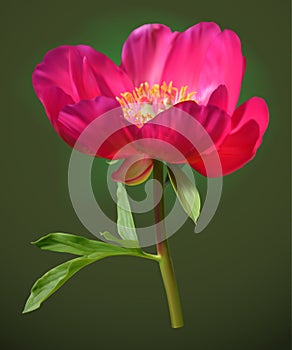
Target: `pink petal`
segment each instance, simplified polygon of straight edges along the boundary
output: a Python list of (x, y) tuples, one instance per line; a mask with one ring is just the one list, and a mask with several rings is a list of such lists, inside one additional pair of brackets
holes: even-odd
[(65, 106), (71, 104), (75, 103), (74, 102), (71, 96), (67, 95), (61, 88), (54, 86), (51, 87), (46, 89), (42, 92), (42, 94), (41, 101), (45, 108), (47, 115), (55, 129), (57, 126), (56, 120), (61, 109)]
[[(200, 173), (205, 176), (212, 177), (217, 177), (226, 175), (231, 173), (237, 170), (242, 167), (254, 157), (256, 149), (255, 146), (261, 138), (259, 135), (259, 125), (253, 120), (248, 121), (242, 128), (235, 133), (228, 135), (218, 150), (218, 154), (220, 158), (222, 169), (222, 173), (219, 171), (221, 170), (212, 165), (212, 161), (207, 173), (203, 162), (201, 158), (190, 164), (194, 169)], [(203, 155), (203, 159), (206, 161), (210, 160), (214, 154)]]
[(178, 33), (172, 33), (168, 27), (160, 24), (146, 24), (134, 30), (129, 36), (124, 44), (122, 51), (122, 62), (121, 67), (128, 73), (137, 88), (142, 83), (147, 82), (151, 85), (155, 83), (161, 84), (161, 76), (167, 57), (172, 45), (172, 42)]
[(253, 158), (255, 154), (256, 148), (256, 144), (261, 141), (261, 137), (259, 133), (259, 128), (258, 124), (254, 121), (250, 121), (236, 132), (229, 135), (224, 141), (220, 147), (219, 154), (221, 161), (224, 175), (231, 173), (240, 168)]
[(75, 47), (70, 47), (68, 51), (69, 65), (69, 72), (72, 84), (75, 88), (76, 94), (76, 101), (94, 98), (102, 94), (101, 92), (96, 79), (93, 71), (87, 57), (84, 54), (80, 48), (80, 45)]
[(227, 113), (232, 115), (239, 97), (243, 74), (245, 67), (245, 60), (242, 55), (240, 39), (238, 37), (235, 33), (229, 30), (225, 30), (217, 35), (208, 49), (204, 63), (201, 68), (201, 73), (198, 85), (198, 91), (197, 98), (202, 103), (206, 103), (208, 100), (212, 92), (220, 85), (225, 85), (228, 92), (228, 104)]
[(217, 107), (222, 110), (225, 111), (227, 110), (228, 102), (228, 93), (225, 85), (220, 85), (211, 95), (208, 102), (208, 105), (212, 105)]
[(133, 86), (127, 75), (107, 57), (88, 46), (82, 45), (76, 46), (62, 46), (52, 50), (45, 55), (43, 62), (37, 65), (33, 73), (32, 82), (37, 95), (42, 102), (44, 93), (48, 88), (57, 87), (72, 98), (74, 102), (78, 102), (84, 99), (91, 99), (101, 95), (112, 97), (118, 96), (123, 92), (132, 90)]
[(198, 81), (208, 48), (212, 42), (220, 32), (219, 26), (215, 23), (201, 22), (191, 27), (184, 32), (178, 34), (173, 42), (171, 50), (167, 60), (163, 74), (163, 78), (166, 82), (173, 81), (173, 85), (179, 88), (182, 86), (187, 85), (190, 91), (198, 91), (197, 89)]
[(69, 68), (69, 46), (61, 46), (52, 50), (48, 51), (44, 58), (43, 62), (37, 65), (34, 71), (32, 76), (32, 80), (33, 86), (38, 97), (42, 100), (43, 92), (53, 87), (57, 87), (62, 90), (65, 94), (69, 95), (75, 102), (78, 98), (76, 88), (71, 79)]
[[(231, 131), (218, 148), (218, 154), (220, 158), (223, 172), (222, 175), (219, 171), (220, 169), (210, 167), (208, 174), (207, 173), (203, 162), (201, 158), (199, 158), (192, 163), (193, 168), (203, 175), (211, 177), (215, 177), (229, 174), (242, 167), (253, 158), (262, 141), (263, 135), (267, 128), (269, 120), (269, 113), (268, 108), (264, 100), (258, 97), (253, 97), (237, 108), (231, 119)], [(205, 155), (205, 160), (210, 160), (213, 154)]]
[[(193, 117), (199, 125), (203, 126), (206, 131), (201, 131), (201, 129), (195, 128), (198, 129), (196, 135), (192, 134), (194, 140), (195, 137), (197, 143), (201, 139), (205, 138), (204, 136), (205, 132), (209, 135), (215, 145), (219, 145), (228, 134), (229, 134), (231, 126), (231, 120), (229, 116), (222, 110), (216, 107), (211, 105), (205, 106), (201, 106), (191, 101), (187, 101), (178, 104), (174, 107), (179, 108)], [(190, 125), (186, 125), (184, 135), (189, 134)]]
[(139, 156), (133, 156), (124, 160), (122, 164), (119, 169), (112, 173), (112, 179), (117, 182), (122, 182), (128, 185), (134, 186), (142, 183), (147, 180), (151, 173), (153, 168), (153, 161), (152, 159)]
[(257, 148), (261, 142), (261, 138), (266, 130), (269, 122), (269, 113), (267, 105), (265, 101), (261, 98), (257, 97), (253, 97), (238, 107), (235, 111), (233, 115), (231, 120), (232, 124), (232, 134), (237, 132), (245, 124), (251, 120), (255, 120), (259, 127), (259, 138), (256, 144), (255, 143), (255, 148)]
[(132, 91), (134, 87), (132, 82), (127, 74), (119, 67), (105, 55), (95, 50), (88, 46), (83, 45), (79, 45), (78, 48), (87, 59), (87, 63), (91, 68), (97, 81), (98, 86), (100, 89), (102, 95), (110, 97), (114, 97), (118, 96), (122, 93), (128, 91)]
[[(262, 141), (262, 137), (268, 125), (269, 119), (269, 112), (266, 104), (264, 100), (258, 97), (253, 97), (237, 108), (231, 119), (232, 127), (230, 134), (226, 137), (222, 143), (218, 148), (218, 152), (221, 162), (223, 173), (222, 175), (226, 175), (235, 171), (243, 166), (254, 157), (255, 154)], [(206, 176), (214, 177), (221, 176), (218, 169), (210, 167), (208, 174), (206, 174), (206, 170), (202, 159), (199, 158), (192, 163), (193, 168), (202, 174)], [(205, 160), (214, 156), (211, 154), (206, 156)]]
[[(118, 103), (115, 99), (100, 96), (93, 100), (81, 101), (74, 105), (64, 107), (60, 113), (58, 119), (58, 128), (60, 136), (72, 147), (76, 146), (79, 151), (87, 154), (112, 159), (121, 148), (126, 146), (135, 139), (136, 126), (127, 122), (124, 118)], [(118, 155), (120, 159), (138, 152), (129, 145), (126, 150)], [(77, 139), (79, 144), (75, 145)], [(83, 135), (78, 141), (81, 134)]]
[(230, 131), (230, 117), (216, 107), (212, 106), (200, 106), (190, 100), (179, 104), (159, 114), (152, 120), (147, 122), (141, 129), (139, 136), (141, 140), (140, 150), (151, 157), (161, 159), (170, 163), (177, 163), (186, 162), (186, 158), (197, 156), (198, 149), (201, 152), (206, 151), (211, 147), (220, 143)]

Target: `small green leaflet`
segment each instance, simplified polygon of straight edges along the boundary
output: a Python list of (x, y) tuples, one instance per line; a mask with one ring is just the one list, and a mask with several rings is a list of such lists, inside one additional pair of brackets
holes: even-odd
[(136, 242), (136, 245), (139, 246), (138, 238), (136, 232), (135, 226), (128, 198), (127, 192), (124, 185), (121, 183), (117, 183), (117, 226), (118, 232), (120, 236), (123, 240)]
[(183, 171), (180, 167), (172, 164), (170, 169), (168, 166), (168, 175), (173, 188), (177, 195), (178, 199), (187, 215), (196, 223), (198, 218), (200, 214), (200, 196), (196, 186), (194, 182), (189, 179), (189, 178)]
[(84, 237), (78, 236), (72, 234), (58, 233), (53, 233), (45, 236), (32, 244), (44, 250), (82, 255), (82, 256), (76, 258), (68, 261), (50, 270), (37, 280), (31, 289), (31, 293), (24, 307), (23, 313), (27, 313), (38, 309), (45, 300), (56, 291), (70, 278), (77, 272), (84, 267), (103, 258), (111, 256), (120, 256), (124, 255), (140, 257), (157, 261), (159, 261), (159, 257), (144, 252), (140, 249), (126, 248), (109, 244), (95, 240), (90, 240)]
[(111, 253), (113, 246), (106, 243), (95, 240), (91, 240), (84, 237), (66, 233), (51, 233), (42, 237), (38, 240), (32, 244), (43, 250), (47, 250), (57, 252), (63, 252), (77, 255), (86, 256), (97, 252)]

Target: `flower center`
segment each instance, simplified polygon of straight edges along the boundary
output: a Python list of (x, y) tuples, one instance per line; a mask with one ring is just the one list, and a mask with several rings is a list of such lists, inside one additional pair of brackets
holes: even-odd
[(116, 97), (122, 108), (125, 119), (134, 124), (140, 128), (147, 122), (155, 117), (159, 113), (169, 108), (173, 105), (177, 103), (189, 100), (196, 101), (194, 97), (197, 92), (187, 92), (189, 86), (183, 86), (179, 89), (172, 85), (172, 80), (168, 85), (164, 80), (163, 85), (155, 84), (150, 87), (149, 83), (147, 82), (142, 83), (137, 89), (137, 87), (131, 92), (125, 92), (120, 95), (123, 97)]

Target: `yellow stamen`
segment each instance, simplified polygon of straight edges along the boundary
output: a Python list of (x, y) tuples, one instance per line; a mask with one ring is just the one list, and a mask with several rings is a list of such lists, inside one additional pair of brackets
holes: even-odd
[(125, 92), (121, 94), (121, 97), (116, 97), (122, 108), (125, 118), (130, 122), (135, 124), (139, 127), (141, 127), (148, 121), (154, 118), (159, 113), (169, 108), (173, 105), (177, 103), (190, 100), (195, 101), (195, 96), (196, 92), (187, 92), (189, 86), (183, 86), (179, 89), (173, 86), (172, 80), (168, 85), (165, 81), (161, 84), (163, 85), (154, 84), (150, 87), (149, 83), (147, 82), (142, 83), (131, 92)]

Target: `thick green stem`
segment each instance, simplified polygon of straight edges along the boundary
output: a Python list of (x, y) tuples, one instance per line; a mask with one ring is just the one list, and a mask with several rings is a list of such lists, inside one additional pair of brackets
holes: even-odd
[(161, 198), (157, 198), (158, 192), (154, 189), (154, 203), (159, 202), (154, 209), (155, 220), (156, 226), (157, 248), (157, 252), (160, 257), (160, 269), (166, 293), (168, 302), (171, 324), (173, 328), (179, 328), (184, 326), (183, 318), (178, 289), (174, 271), (172, 262), (170, 254), (168, 242), (166, 238), (166, 233), (164, 221), (164, 185), (163, 168), (163, 164), (155, 159), (154, 167), (153, 178), (161, 184), (163, 192)]

